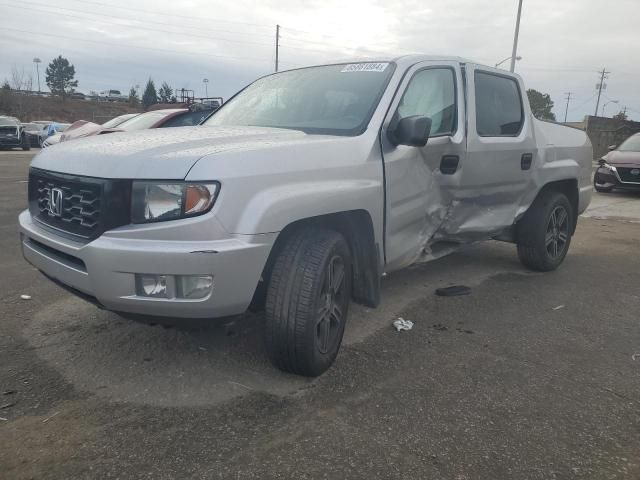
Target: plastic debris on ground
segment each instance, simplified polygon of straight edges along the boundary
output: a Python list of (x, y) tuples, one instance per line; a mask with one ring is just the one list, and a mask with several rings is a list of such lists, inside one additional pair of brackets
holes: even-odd
[(445, 287), (436, 289), (435, 293), (439, 296), (454, 296), (469, 295), (471, 292), (471, 288), (467, 286), (461, 285), (455, 285), (453, 286)]
[(33, 298), (29, 295), (24, 294), (20, 295), (20, 297), (22, 300), (30, 300)]
[(412, 329), (414, 325), (412, 321), (399, 317), (398, 319), (393, 322), (393, 325), (396, 329), (399, 332), (404, 330), (407, 331)]
[(559, 310), (565, 308), (565, 305), (559, 305), (557, 306), (552, 308), (552, 310), (557, 311), (555, 310)]
[(634, 361), (640, 358), (640, 353), (634, 353), (631, 357), (633, 361)]

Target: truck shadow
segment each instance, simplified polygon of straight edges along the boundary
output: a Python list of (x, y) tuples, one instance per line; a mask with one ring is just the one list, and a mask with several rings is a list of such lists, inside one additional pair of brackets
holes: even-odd
[[(156, 325), (128, 320), (110, 312), (102, 311), (79, 299), (65, 295), (62, 299), (35, 314), (25, 327), (24, 334), (39, 356), (62, 374), (76, 389), (119, 401), (162, 406), (192, 406), (213, 405), (252, 393), (280, 396), (290, 395), (313, 385), (314, 380), (283, 373), (272, 367), (267, 358), (262, 339), (262, 313), (248, 313), (238, 318), (232, 329), (203, 321), (171, 321)], [(392, 334), (391, 322), (413, 302), (432, 294), (436, 287), (459, 283), (474, 286), (497, 273), (524, 272), (517, 260), (513, 246), (491, 242), (466, 248), (448, 257), (383, 277), (383, 302), (377, 310), (353, 305), (345, 336), (343, 349), (361, 341), (385, 328)]]

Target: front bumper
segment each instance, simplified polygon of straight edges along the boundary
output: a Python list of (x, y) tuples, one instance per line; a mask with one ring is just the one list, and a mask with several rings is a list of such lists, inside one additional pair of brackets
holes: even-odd
[(0, 146), (3, 147), (13, 147), (11, 148), (19, 147), (22, 145), (20, 137), (6, 137), (2, 136), (4, 137), (0, 137)]
[(598, 166), (594, 175), (594, 183), (605, 188), (611, 188), (609, 187), (631, 190), (640, 190), (640, 175), (638, 175), (638, 182), (630, 181), (623, 181), (617, 171), (612, 170), (603, 166)]
[[(195, 227), (207, 228), (215, 239), (188, 241), (176, 239), (176, 224), (184, 220), (164, 223), (173, 225), (154, 225), (115, 229), (88, 243), (83, 243), (68, 239), (35, 222), (27, 210), (19, 215), (21, 246), (25, 259), (49, 277), (82, 294), (93, 298), (108, 310), (141, 315), (181, 318), (212, 318), (234, 315), (244, 312), (250, 303), (277, 234), (251, 235), (228, 235), (211, 216), (202, 216), (184, 227), (185, 237)], [(213, 275), (213, 289), (204, 299), (154, 298), (136, 295), (135, 274), (182, 275)]]

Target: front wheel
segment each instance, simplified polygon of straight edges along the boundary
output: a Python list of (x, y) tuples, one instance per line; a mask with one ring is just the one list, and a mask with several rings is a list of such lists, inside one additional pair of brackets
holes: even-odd
[(30, 139), (26, 136), (28, 135), (23, 135), (21, 138), (21, 147), (23, 151), (29, 151), (31, 147), (30, 143)]
[(563, 193), (547, 191), (541, 194), (533, 203), (527, 212), (517, 225), (517, 248), (520, 261), (528, 268), (538, 271), (551, 271), (556, 269), (563, 261), (567, 253), (572, 237), (574, 221), (574, 213), (568, 198)]
[(613, 189), (614, 188), (612, 185), (608, 186), (601, 185), (597, 183), (595, 178), (594, 176), (594, 180), (593, 185), (595, 190), (600, 193), (610, 193)]
[(267, 289), (265, 332), (266, 348), (272, 363), (281, 370), (305, 376), (318, 376), (328, 369), (336, 358), (343, 336), (351, 294), (351, 281), (352, 263), (350, 250), (344, 237), (338, 232), (324, 228), (310, 227), (296, 232), (290, 236), (277, 255)]

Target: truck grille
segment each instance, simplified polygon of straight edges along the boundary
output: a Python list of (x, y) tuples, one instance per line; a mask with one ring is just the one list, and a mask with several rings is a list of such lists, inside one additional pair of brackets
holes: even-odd
[(32, 168), (29, 177), (29, 207), (32, 217), (42, 223), (62, 232), (85, 239), (95, 239), (105, 231), (129, 223), (130, 187), (131, 182), (126, 180), (115, 180), (67, 175), (44, 171)]
[[(617, 171), (621, 181), (624, 182), (640, 183), (640, 166), (632, 168), (621, 167), (617, 167)], [(636, 172), (635, 174), (631, 172)]]

